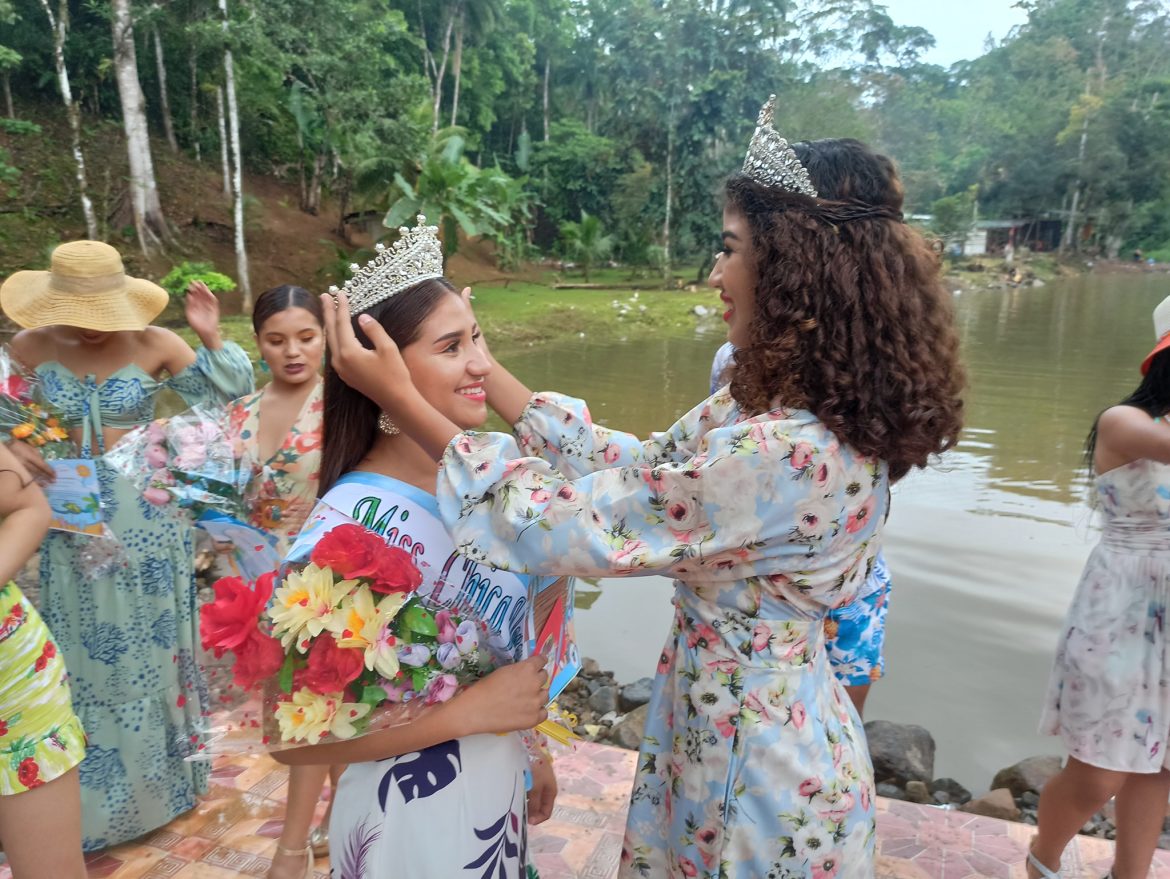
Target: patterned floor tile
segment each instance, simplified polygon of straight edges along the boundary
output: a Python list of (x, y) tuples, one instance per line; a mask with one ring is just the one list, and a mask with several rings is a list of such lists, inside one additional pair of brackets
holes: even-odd
[[(264, 877), (281, 830), (287, 779), (287, 770), (265, 757), (245, 757), (216, 763), (210, 794), (195, 809), (145, 838), (86, 858), (90, 879), (230, 879), (243, 876)], [(542, 879), (614, 879), (620, 856), (627, 799), (636, 759), (635, 753), (584, 742), (556, 759), (560, 793), (552, 818), (530, 834), (530, 848)], [(877, 879), (1024, 879), (1024, 853), (1035, 828), (943, 809), (879, 799)], [(1065, 853), (1062, 879), (1100, 879), (1110, 868), (1113, 843), (1079, 836)], [(1170, 879), (1170, 852), (1159, 852), (1151, 876), (1155, 879)], [(328, 859), (316, 862), (316, 879), (329, 879)], [(8, 867), (0, 865), (0, 879), (12, 879)]]

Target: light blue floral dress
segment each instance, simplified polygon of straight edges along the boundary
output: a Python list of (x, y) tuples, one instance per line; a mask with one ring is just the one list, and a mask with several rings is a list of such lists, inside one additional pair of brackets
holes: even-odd
[(1170, 466), (1142, 458), (1097, 476), (1094, 485), (1104, 522), (1100, 541), (1090, 555), (1070, 607), (1056, 656), (1040, 727), (1041, 734), (1060, 735), (1070, 755), (1087, 764), (1114, 771), (1155, 773), (1170, 765), (1170, 645), (1166, 631), (1167, 608), (1170, 603)]
[[(208, 764), (185, 763), (204, 707), (205, 691), (196, 658), (198, 621), (194, 577), (194, 544), (191, 526), (144, 500), (130, 482), (97, 458), (104, 518), (125, 549), (124, 560), (95, 571), (90, 555), (93, 539), (52, 531), (41, 548), (41, 613), (57, 641), (70, 674), (74, 707), (88, 736), (89, 748), (80, 768), (84, 849), (90, 851), (126, 841), (163, 825), (195, 805), (196, 795), (206, 790)], [(63, 413), (66, 427), (83, 429), (82, 456), (102, 454), (102, 427), (129, 429), (153, 420), (157, 394), (169, 387), (191, 404), (223, 404), (251, 390), (254, 374), (244, 350), (230, 343), (218, 351), (198, 350), (196, 364), (161, 382), (131, 363), (99, 383), (92, 375), (80, 379), (58, 362), (45, 362), (36, 368), (48, 401)]]
[[(879, 551), (868, 579), (853, 601), (832, 610), (826, 620), (826, 649), (835, 675), (847, 686), (868, 686), (883, 676), (885, 669), (884, 643), (886, 619), (892, 583), (883, 553)], [(728, 371), (736, 348), (728, 341), (718, 349), (713, 361), (710, 377), (710, 393), (715, 394), (730, 382)]]
[(866, 581), (889, 499), (886, 465), (855, 454), (807, 411), (779, 409), (744, 419), (727, 393), (721, 391), (647, 442), (592, 424), (583, 402), (551, 393), (535, 395), (515, 427), (516, 439), (502, 434), (460, 434), (446, 450), (437, 484), (441, 513), (461, 553), (523, 572), (591, 576), (670, 574), (676, 578), (674, 625), (661, 656), (633, 790), (620, 875), (626, 877), (708, 877), (712, 879), (872, 877), (874, 825), (872, 769), (855, 713), (825, 656), (822, 620), (830, 608), (848, 602)]

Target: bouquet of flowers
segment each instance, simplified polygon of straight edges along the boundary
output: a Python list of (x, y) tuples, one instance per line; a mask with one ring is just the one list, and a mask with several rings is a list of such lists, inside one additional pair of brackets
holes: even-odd
[(60, 416), (44, 403), (37, 376), (22, 368), (12, 356), (7, 347), (0, 347), (0, 429), (12, 439), (26, 442), (40, 450), (46, 459), (70, 458), (75, 454), (74, 446), (62, 424)]
[(219, 658), (231, 653), (232, 664), (217, 675), (231, 674), (230, 686), (210, 675), (221, 701), (236, 706), (214, 722), (200, 750), (205, 754), (281, 748), (341, 740), (407, 722), (428, 706), (448, 700), (463, 686), (483, 677), (510, 658), (490, 647), (487, 627), (471, 613), (434, 606), (417, 593), (424, 578), (410, 555), (357, 523), (335, 525), (313, 546), (306, 564), (291, 563), (248, 584), (240, 578), (224, 578), (214, 584), (215, 601), (203, 607), (200, 626), (202, 646)]
[(105, 462), (134, 483), (149, 504), (185, 512), (197, 517), (211, 509), (235, 516), (243, 515), (247, 489), (255, 467), (239, 453), (239, 445), (221, 423), (221, 419), (216, 412), (202, 407), (195, 407), (171, 418), (158, 420), (130, 432), (112, 449), (104, 455)]

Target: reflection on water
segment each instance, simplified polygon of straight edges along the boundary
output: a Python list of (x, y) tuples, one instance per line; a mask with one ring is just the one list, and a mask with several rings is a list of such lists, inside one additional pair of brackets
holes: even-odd
[[(1170, 291), (1166, 276), (1122, 276), (1067, 280), (1041, 288), (963, 293), (954, 300), (969, 376), (965, 430), (959, 447), (929, 471), (913, 474), (897, 486), (885, 543), (895, 583), (888, 626), (887, 677), (874, 688), (866, 715), (919, 723), (931, 730), (939, 743), (935, 774), (954, 776), (975, 789), (985, 789), (996, 770), (1029, 753), (1060, 752), (1059, 743), (1034, 734), (1062, 616), (1094, 538), (1089, 513), (1083, 504), (1085, 477), (1080, 467), (1084, 437), (1096, 412), (1121, 398), (1138, 383), (1138, 365), (1152, 344), (1152, 308)], [(530, 385), (585, 397), (596, 421), (642, 434), (664, 428), (705, 396), (711, 356), (722, 340), (719, 325), (690, 337), (600, 345), (585, 341), (570, 348), (528, 352), (508, 363)], [(652, 674), (671, 619), (670, 584), (661, 577), (583, 585), (577, 632), (584, 651), (625, 679)]]

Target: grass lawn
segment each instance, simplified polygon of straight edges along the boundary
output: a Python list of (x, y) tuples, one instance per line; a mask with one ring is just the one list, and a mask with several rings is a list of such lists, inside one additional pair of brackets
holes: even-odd
[[(558, 290), (544, 284), (514, 282), (480, 284), (475, 289), (475, 311), (494, 353), (500, 356), (533, 346), (568, 342), (584, 336), (596, 340), (613, 340), (688, 332), (698, 320), (694, 313), (695, 306), (701, 305), (713, 313), (718, 311), (719, 304), (715, 291), (700, 286), (695, 292), (656, 290), (632, 291), (617, 284), (612, 289)], [(238, 342), (257, 362), (258, 358), (249, 315), (227, 315), (220, 320), (223, 338)], [(181, 311), (173, 305), (164, 323), (174, 328), (190, 343), (197, 344), (195, 334), (182, 324)]]

